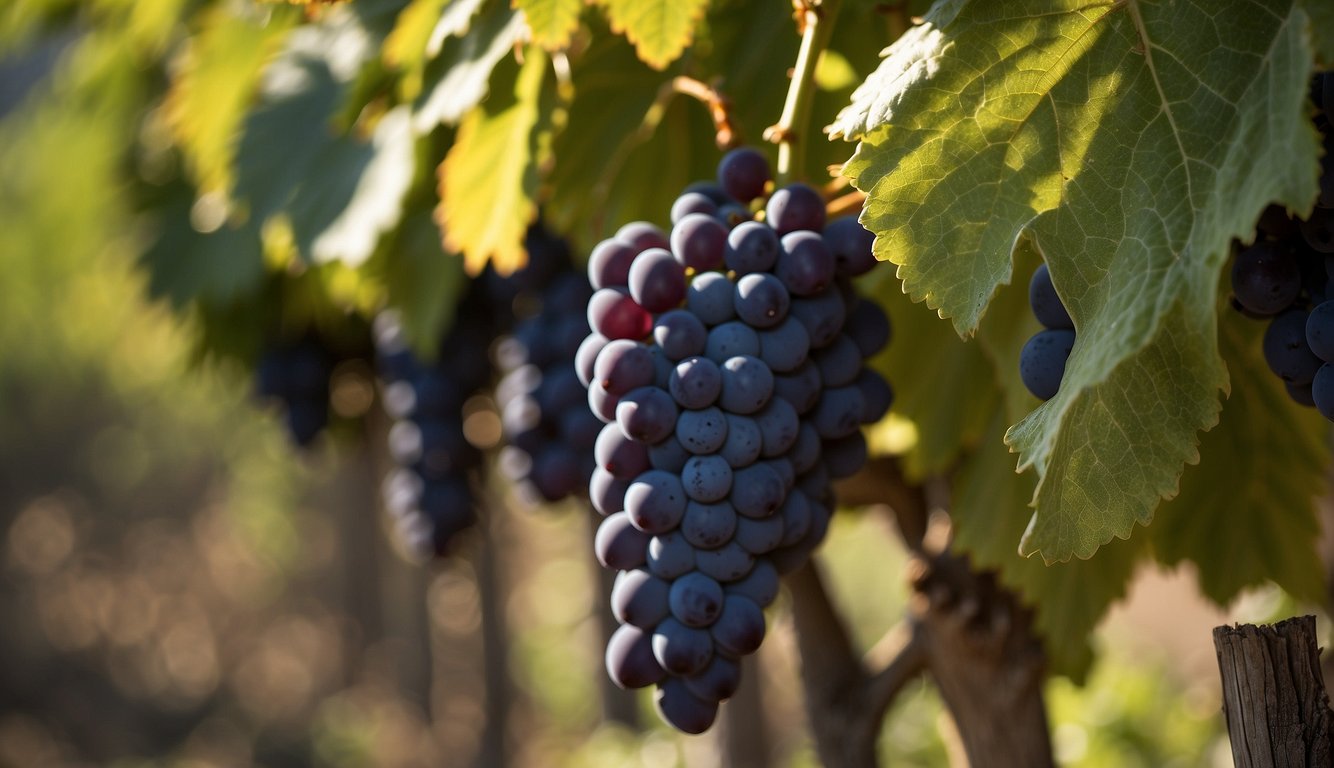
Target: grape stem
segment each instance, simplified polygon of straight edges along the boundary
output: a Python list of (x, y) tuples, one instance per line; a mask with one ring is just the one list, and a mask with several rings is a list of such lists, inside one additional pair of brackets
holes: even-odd
[(703, 103), (708, 108), (715, 127), (715, 140), (719, 149), (727, 149), (735, 146), (741, 142), (741, 137), (731, 117), (731, 101), (717, 89), (694, 78), (686, 76), (675, 76), (665, 87), (669, 87), (672, 92), (691, 97)]
[(813, 98), (815, 94), (815, 70), (822, 53), (827, 48), (842, 0), (796, 0), (799, 26), (802, 30), (802, 40), (783, 110), (778, 122), (765, 131), (764, 139), (778, 144), (776, 183), (781, 186), (792, 181), (803, 167)]

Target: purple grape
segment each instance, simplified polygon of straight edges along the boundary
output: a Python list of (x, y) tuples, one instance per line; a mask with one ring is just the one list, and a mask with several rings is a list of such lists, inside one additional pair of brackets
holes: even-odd
[(716, 581), (696, 571), (687, 573), (673, 581), (669, 593), (669, 607), (673, 616), (685, 626), (699, 628), (708, 626), (716, 620), (722, 609), (724, 598), (723, 588)]
[(718, 618), (711, 627), (709, 632), (718, 648), (734, 657), (746, 656), (758, 649), (765, 635), (765, 623), (762, 609), (752, 600), (739, 594), (729, 594), (724, 599), (723, 609)]
[(771, 179), (769, 164), (763, 154), (753, 148), (743, 147), (729, 151), (721, 160), (718, 167), (718, 183), (729, 196), (743, 203), (747, 202), (763, 195), (767, 184)]
[(1292, 309), (1285, 312), (1272, 319), (1263, 339), (1263, 354), (1270, 368), (1280, 379), (1293, 384), (1302, 385), (1310, 382), (1323, 361), (1313, 353), (1307, 341), (1308, 314), (1303, 310)]
[(686, 297), (686, 308), (706, 325), (712, 327), (726, 322), (734, 318), (733, 293), (733, 284), (725, 275), (715, 272), (705, 272), (695, 276), (691, 281)]
[(616, 477), (630, 482), (641, 473), (649, 469), (649, 456), (647, 447), (625, 436), (617, 425), (613, 423), (603, 426), (595, 443), (594, 454), (596, 466)]
[(599, 387), (609, 394), (619, 396), (639, 387), (650, 385), (654, 378), (654, 364), (652, 355), (647, 346), (628, 339), (617, 339), (606, 344), (597, 356), (594, 364), (592, 382), (589, 386)]
[(700, 455), (716, 453), (725, 442), (727, 434), (727, 422), (722, 411), (714, 406), (699, 410), (687, 410), (681, 413), (677, 420), (675, 434), (678, 441), (692, 454)]
[(633, 625), (626, 624), (619, 627), (609, 640), (605, 655), (605, 662), (609, 678), (622, 689), (634, 689), (646, 687), (664, 680), (666, 673), (658, 663), (653, 653), (650, 634)]
[(625, 495), (630, 483), (626, 480), (618, 477), (599, 467), (594, 469), (589, 479), (589, 493), (590, 501), (596, 511), (603, 515), (610, 515), (623, 510)]
[(667, 235), (656, 226), (648, 222), (636, 221), (622, 226), (615, 234), (615, 238), (620, 240), (632, 246), (638, 254), (652, 248), (669, 249), (669, 243)]
[(625, 287), (628, 283), (628, 275), (632, 263), (639, 252), (634, 246), (624, 241), (613, 238), (601, 241), (590, 254), (587, 267), (588, 282), (595, 289), (614, 287)]
[(774, 385), (773, 375), (767, 365), (757, 358), (750, 355), (737, 355), (727, 359), (721, 364), (722, 386), (719, 401), (722, 408), (736, 414), (746, 415), (758, 412), (769, 402), (773, 393)]
[(727, 236), (724, 260), (727, 268), (739, 275), (766, 272), (772, 268), (778, 258), (780, 247), (778, 236), (771, 227), (764, 223), (751, 221), (738, 224)]
[(685, 685), (693, 695), (706, 702), (720, 702), (729, 698), (735, 693), (741, 682), (741, 669), (738, 663), (723, 656), (715, 654), (714, 658), (704, 670), (692, 676), (681, 678)]
[(776, 327), (759, 333), (760, 349), (759, 357), (776, 373), (793, 372), (807, 360), (810, 348), (809, 335), (804, 325), (794, 318), (788, 317)]
[(679, 524), (685, 513), (687, 498), (681, 479), (675, 474), (656, 469), (641, 473), (628, 487), (624, 496), (624, 504), (630, 520), (635, 527), (648, 534), (661, 534), (672, 530)]
[(734, 581), (744, 577), (754, 566), (755, 558), (734, 540), (716, 549), (695, 551), (695, 567), (702, 573), (722, 583)]
[(737, 529), (738, 519), (735, 511), (729, 502), (725, 501), (709, 504), (692, 501), (687, 504), (686, 512), (680, 527), (682, 536), (695, 548), (705, 550), (718, 548), (730, 540)]
[(681, 304), (686, 295), (686, 280), (682, 265), (675, 258), (670, 251), (664, 248), (650, 248), (639, 255), (631, 265), (628, 278), (630, 295), (639, 306), (652, 313), (664, 312)]
[(750, 273), (737, 280), (734, 297), (734, 307), (738, 317), (753, 328), (770, 328), (780, 323), (786, 318), (790, 303), (790, 297), (787, 290), (779, 279), (768, 273)]
[(721, 391), (721, 371), (715, 362), (705, 357), (689, 357), (677, 364), (670, 376), (668, 389), (674, 400), (684, 408), (693, 409), (707, 408), (716, 401)]
[(1020, 375), (1025, 385), (1033, 395), (1043, 400), (1048, 400), (1056, 395), (1063, 377), (1066, 363), (1075, 342), (1076, 332), (1065, 329), (1043, 330), (1031, 338), (1020, 352)]
[(1062, 328), (1074, 330), (1074, 323), (1063, 303), (1056, 292), (1050, 276), (1048, 265), (1044, 262), (1035, 271), (1029, 283), (1029, 301), (1034, 314), (1042, 325), (1050, 329)]
[(780, 579), (778, 571), (767, 559), (757, 558), (752, 570), (744, 577), (723, 586), (725, 593), (729, 597), (734, 595), (747, 598), (757, 606), (768, 607), (776, 597), (780, 588)]
[(857, 302), (847, 316), (845, 323), (845, 334), (855, 343), (863, 358), (870, 358), (883, 349), (889, 342), (891, 335), (891, 327), (889, 317), (877, 303), (866, 298)]
[(696, 562), (696, 551), (678, 531), (655, 535), (650, 541), (647, 554), (647, 566), (652, 573), (661, 578), (668, 580), (674, 579), (693, 570)]
[(761, 430), (754, 419), (729, 412), (726, 416), (728, 423), (728, 431), (727, 438), (719, 453), (733, 470), (748, 466), (758, 460), (763, 447), (763, 438)]
[(588, 387), (594, 379), (594, 371), (596, 359), (600, 352), (609, 342), (607, 338), (597, 333), (592, 333), (586, 337), (578, 349), (575, 356), (575, 369), (580, 382), (584, 387)]
[(681, 480), (687, 496), (696, 501), (707, 503), (719, 501), (727, 496), (732, 486), (732, 469), (722, 457), (717, 455), (695, 456), (688, 459), (682, 471)]
[(800, 296), (810, 296), (830, 285), (834, 278), (834, 259), (820, 236), (814, 232), (796, 231), (783, 236), (780, 242), (780, 251), (773, 273), (792, 294)]
[(823, 239), (835, 260), (836, 270), (839, 274), (855, 277), (870, 271), (877, 263), (873, 251), (874, 235), (859, 224), (855, 217), (843, 217), (828, 223), (823, 232)]
[(729, 230), (710, 213), (692, 213), (685, 216), (673, 227), (671, 235), (671, 250), (681, 265), (698, 271), (715, 270), (723, 264), (725, 251), (728, 242)]
[(602, 521), (597, 530), (594, 545), (594, 551), (598, 561), (605, 568), (625, 571), (641, 567), (645, 564), (650, 537), (633, 526), (627, 513), (622, 511), (608, 516)]
[(609, 339), (642, 339), (650, 333), (653, 322), (652, 315), (634, 300), (624, 288), (601, 288), (590, 298), (588, 306), (588, 324), (595, 332)]
[(716, 719), (718, 704), (701, 699), (690, 690), (682, 678), (668, 677), (659, 684), (655, 698), (655, 707), (662, 719), (678, 730), (690, 734), (702, 734), (710, 728)]
[(825, 203), (819, 192), (803, 183), (793, 183), (774, 192), (766, 206), (766, 221), (780, 236), (797, 231), (809, 231), (817, 234), (824, 228), (826, 217)]
[(671, 208), (670, 219), (674, 226), (687, 216), (693, 214), (705, 214), (711, 217), (718, 211), (718, 203), (708, 195), (701, 192), (691, 191), (686, 191), (675, 200)]
[[(651, 444), (657, 443), (672, 433), (678, 416), (678, 407), (666, 391), (655, 386), (636, 388), (621, 397), (615, 408), (616, 422), (625, 435), (642, 443)], [(724, 376), (724, 394), (726, 391), (726, 380)]]
[(610, 596), (610, 603), (613, 614), (622, 624), (630, 624), (649, 631), (670, 615), (668, 601), (669, 583), (644, 569), (638, 568), (617, 574)]
[(1272, 243), (1260, 242), (1239, 252), (1231, 272), (1233, 291), (1236, 299), (1246, 310), (1262, 316), (1272, 316), (1286, 308), (1296, 299), (1301, 287), (1301, 274), (1296, 261), (1289, 252)]
[(668, 360), (675, 361), (704, 353), (708, 330), (698, 317), (688, 310), (673, 309), (664, 313), (658, 317), (653, 329), (653, 338)]
[(740, 355), (754, 356), (760, 354), (760, 343), (758, 333), (746, 324), (738, 321), (729, 321), (716, 326), (710, 330), (705, 347), (705, 356), (721, 365), (727, 359)]

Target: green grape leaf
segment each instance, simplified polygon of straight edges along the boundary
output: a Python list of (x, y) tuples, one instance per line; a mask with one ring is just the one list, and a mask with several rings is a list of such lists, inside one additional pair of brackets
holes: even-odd
[(1002, 441), (1006, 420), (998, 409), (982, 442), (961, 466), (953, 481), (953, 502), (950, 509), (955, 547), (968, 554), (976, 567), (997, 572), (1001, 583), (1014, 590), (1035, 614), (1035, 629), (1044, 640), (1051, 671), (1081, 681), (1092, 663), (1091, 634), (1112, 604), (1124, 597), (1137, 565), (1147, 560), (1148, 550), (1145, 537), (1115, 541), (1103, 548), (1096, 559), (1046, 565), (1040, 558), (1022, 558), (1014, 548), (1031, 515), (1027, 504), (1034, 487), (1033, 476), (1015, 473), (1011, 457)]
[(225, 7), (217, 6), (204, 10), (199, 21), (202, 29), (191, 40), (174, 72), (166, 102), (166, 112), (171, 127), (197, 185), (204, 191), (231, 189), (232, 165), (243, 117), (254, 96), (263, 67), (272, 58), (291, 26), (295, 14), (278, 12), (263, 26), (248, 18), (231, 15)]
[(1297, 405), (1287, 395), (1283, 382), (1271, 373), (1262, 354), (1260, 341), (1266, 326), (1225, 308), (1220, 325), (1221, 346), (1231, 374), (1232, 392), (1217, 428), (1202, 436), (1200, 466), (1188, 468), (1181, 479), (1181, 494), (1159, 510), (1150, 534), (1160, 559), (1171, 565), (1186, 559), (1196, 562), (1201, 591), (1222, 606), (1230, 602), (1242, 589), (1271, 579), (1295, 597), (1320, 603), (1326, 598), (1318, 547), (1320, 527), (1314, 501), (1326, 488), (1325, 468), (1329, 465), (1328, 423), (1312, 409)]
[(1316, 139), (1303, 102), (1312, 61), (1302, 10), (1279, 0), (1240, 3), (1225, 14), (1198, 0), (1156, 5), (1136, 0), (1087, 4), (956, 0), (937, 4), (923, 23), (902, 37), (832, 126), (832, 133), (862, 138), (845, 172), (868, 197), (860, 220), (877, 235), (876, 256), (895, 262), (907, 293), (951, 320), (960, 335), (973, 334), (999, 286), (1012, 281), (1012, 252), (1025, 231), (1041, 252), (1080, 333), (1059, 394), (1009, 430), (1006, 441), (1021, 454), (1020, 469), (1036, 469), (1035, 513), (1021, 547), (1050, 561), (1091, 556), (1098, 547), (1149, 522), (1160, 499), (1173, 497), (1183, 465), (1197, 460), (1197, 433), (1214, 425), (1227, 375), (1218, 353), (1214, 297), (1231, 238), (1250, 236), (1261, 209), (1275, 199), (1296, 211), (1309, 207), (1316, 191)]
[(533, 42), (549, 50), (557, 50), (565, 48), (569, 43), (572, 34), (576, 30), (583, 5), (583, 0), (513, 0), (513, 6), (524, 13)]
[[(193, 188), (179, 182), (170, 186), (156, 202), (155, 208), (160, 215), (155, 236), (141, 257), (149, 275), (150, 295), (166, 297), (178, 309), (196, 300), (215, 305), (227, 305), (257, 290), (265, 276), (265, 267), (259, 232), (252, 222), (225, 221), (225, 202), (215, 197), (196, 203)], [(207, 217), (200, 215), (210, 205), (220, 209)], [(202, 222), (200, 218), (215, 219)]]
[(535, 218), (539, 161), (548, 149), (553, 95), (547, 76), (548, 59), (539, 49), (529, 48), (521, 67), (512, 63), (497, 69), (495, 87), (489, 99), (466, 116), (441, 168), (439, 219), (447, 249), (464, 254), (466, 271), (475, 275), (490, 261), (504, 275), (527, 262), (523, 242), (527, 227)]
[[(452, 125), (457, 123), (486, 96), (493, 71), (521, 40), (525, 29), (523, 15), (510, 8), (507, 0), (489, 0), (474, 18), (452, 7), (446, 10), (446, 17), (453, 15), (451, 23), (439, 25), (427, 51), (438, 49), (424, 69), (422, 92), (414, 104), (413, 128), (425, 134), (441, 123)], [(455, 3), (455, 5), (476, 6), (476, 3)]]
[(286, 209), (300, 251), (316, 263), (339, 261), (354, 267), (365, 261), (372, 253), (382, 233), (394, 227), (401, 217), (403, 200), (412, 182), (416, 163), (408, 108), (400, 105), (380, 118), (367, 143), (348, 136), (327, 142), (313, 159), (309, 174), (303, 177)]
[[(595, 18), (591, 45), (571, 61), (572, 98), (567, 123), (553, 139), (554, 166), (550, 179), (551, 192), (543, 212), (555, 228), (583, 244), (585, 253), (593, 241), (627, 221), (639, 219), (666, 225), (671, 203), (689, 181), (712, 176), (719, 155), (712, 143), (713, 126), (704, 108), (660, 89), (669, 78), (643, 65), (623, 38), (609, 35)], [(670, 98), (658, 100), (660, 92)]]
[(614, 32), (623, 34), (633, 44), (640, 59), (654, 69), (661, 70), (681, 56), (693, 39), (697, 26), (709, 4), (709, 0), (600, 0)]

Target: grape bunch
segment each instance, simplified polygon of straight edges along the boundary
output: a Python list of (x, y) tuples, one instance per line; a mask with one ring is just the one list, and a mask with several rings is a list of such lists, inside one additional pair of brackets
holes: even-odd
[(290, 435), (296, 444), (303, 447), (308, 446), (329, 423), (329, 383), (334, 361), (319, 340), (311, 336), (295, 342), (272, 344), (262, 353), (256, 369), (256, 391), (259, 396), (279, 401), (284, 409), (284, 419)]
[(602, 425), (589, 411), (584, 386), (579, 380), (572, 360), (588, 331), (585, 306), (592, 292), (583, 274), (572, 269), (567, 249), (556, 253), (529, 248), (530, 265), (544, 259), (557, 263), (561, 268), (539, 294), (517, 303), (538, 303), (516, 326), (512, 335), (497, 344), (496, 361), (504, 375), (495, 388), (495, 398), (500, 411), (505, 445), (498, 460), (501, 472), (533, 498), (551, 502), (585, 492), (593, 466), (593, 447)]
[(1029, 300), (1032, 311), (1044, 328), (1028, 340), (1020, 352), (1020, 372), (1023, 383), (1032, 394), (1042, 400), (1047, 400), (1055, 396), (1063, 379), (1066, 363), (1074, 345), (1076, 335), (1072, 319), (1056, 292), (1047, 266), (1044, 262), (1035, 271), (1029, 283)]
[(1270, 321), (1263, 340), (1263, 354), (1270, 369), (1283, 380), (1290, 397), (1300, 404), (1316, 407), (1326, 418), (1334, 422), (1334, 284), (1330, 283), (1334, 273), (1334, 130), (1331, 126), (1331, 115), (1334, 111), (1334, 76), (1327, 72), (1315, 77), (1310, 95), (1319, 110), (1315, 121), (1322, 134), (1325, 146), (1319, 194), (1314, 211), (1305, 219), (1297, 219), (1275, 205), (1267, 209), (1259, 220), (1255, 244), (1239, 248), (1231, 271), (1233, 307), (1247, 316)]
[(592, 412), (605, 424), (597, 437), (588, 495), (603, 519), (596, 533), (594, 551), (603, 567), (619, 570), (610, 599), (620, 626), (608, 643), (605, 658), (610, 677), (625, 689), (658, 685), (656, 703), (663, 718), (681, 731), (699, 734), (712, 725), (720, 702), (730, 697), (741, 683), (739, 659), (757, 650), (767, 630), (763, 611), (777, 596), (780, 574), (799, 567), (824, 537), (833, 507), (830, 481), (857, 472), (868, 456), (860, 426), (881, 420), (894, 398), (888, 382), (863, 364), (889, 342), (890, 321), (877, 304), (859, 299), (850, 280), (873, 267), (872, 236), (851, 218), (826, 223), (825, 202), (816, 190), (798, 183), (776, 190), (765, 200), (763, 221), (756, 221), (750, 206), (771, 186), (768, 163), (755, 149), (727, 153), (718, 168), (718, 184), (698, 183), (687, 189), (672, 205), (670, 234), (645, 221), (630, 223), (592, 250), (587, 267), (594, 292), (586, 310), (591, 332), (575, 354), (576, 370)]

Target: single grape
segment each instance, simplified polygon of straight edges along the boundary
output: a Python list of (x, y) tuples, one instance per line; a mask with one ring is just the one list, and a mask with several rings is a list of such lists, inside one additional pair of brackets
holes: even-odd
[(653, 633), (652, 642), (655, 657), (665, 670), (675, 675), (689, 675), (701, 671), (711, 659), (713, 654), (713, 643), (707, 630), (689, 627), (671, 616), (660, 621)]
[(658, 317), (653, 329), (653, 338), (668, 360), (678, 361), (684, 358), (704, 353), (708, 330), (696, 315), (687, 310), (674, 309), (664, 313)]
[(652, 328), (652, 315), (635, 301), (624, 288), (601, 288), (589, 299), (588, 310), (588, 324), (595, 332), (609, 339), (641, 339), (648, 335)]
[(800, 415), (805, 415), (818, 404), (823, 385), (818, 368), (813, 361), (807, 360), (790, 373), (775, 375), (775, 395), (789, 401)]
[(669, 472), (655, 469), (644, 472), (629, 484), (624, 496), (625, 510), (634, 526), (645, 533), (660, 534), (671, 530), (679, 524), (685, 512), (687, 499), (681, 478)]
[(763, 518), (773, 515), (785, 501), (786, 493), (783, 480), (775, 469), (767, 463), (756, 463), (735, 471), (730, 501), (736, 512), (744, 516), (754, 518)]
[(790, 303), (790, 297), (787, 290), (779, 279), (768, 273), (752, 273), (742, 277), (737, 281), (734, 297), (734, 307), (738, 317), (753, 328), (770, 328), (780, 323), (786, 318)]
[(723, 409), (733, 413), (746, 415), (758, 412), (768, 403), (773, 393), (774, 385), (773, 375), (769, 368), (759, 359), (750, 355), (737, 355), (727, 359), (721, 364), (722, 384), (719, 402)]
[(683, 268), (670, 251), (664, 248), (651, 248), (639, 254), (631, 265), (628, 277), (628, 285), (631, 297), (644, 309), (654, 313), (664, 312), (681, 304), (686, 295), (686, 280)]
[(868, 449), (865, 437), (860, 431), (856, 431), (846, 437), (825, 443), (824, 461), (830, 475), (836, 479), (848, 478), (857, 473), (865, 465), (868, 458)]
[(589, 494), (590, 502), (598, 513), (605, 515), (610, 515), (623, 510), (625, 495), (630, 483), (623, 478), (619, 478), (604, 469), (599, 467), (594, 469), (590, 477), (589, 486)]
[(722, 609), (724, 598), (723, 589), (718, 582), (694, 570), (681, 576), (672, 583), (669, 593), (669, 607), (673, 616), (683, 624), (689, 627), (707, 627), (715, 621)]
[(686, 296), (686, 309), (697, 317), (707, 326), (715, 326), (728, 321), (734, 317), (733, 294), (733, 284), (725, 275), (715, 272), (705, 272), (692, 277)]
[(696, 556), (697, 552), (678, 531), (655, 535), (650, 541), (647, 553), (647, 566), (652, 573), (661, 578), (671, 580), (690, 572), (696, 567)]
[(652, 356), (647, 346), (628, 339), (617, 339), (606, 344), (596, 357), (593, 370), (592, 386), (600, 387), (611, 395), (621, 396), (632, 390), (651, 384), (654, 377), (654, 365)]
[(1042, 400), (1047, 400), (1055, 396), (1062, 380), (1066, 363), (1075, 342), (1075, 332), (1065, 329), (1048, 329), (1033, 335), (1020, 352), (1020, 369), (1021, 379), (1032, 394)]
[(819, 192), (803, 183), (794, 183), (775, 191), (766, 205), (766, 222), (782, 236), (794, 231), (807, 230), (818, 234), (823, 228), (826, 220), (825, 203)]
[(627, 285), (630, 266), (639, 252), (632, 244), (613, 238), (601, 241), (590, 254), (587, 266), (588, 282), (595, 290), (612, 287), (623, 287)]
[(738, 224), (727, 236), (724, 260), (726, 267), (741, 276), (753, 273), (766, 272), (771, 269), (777, 260), (780, 249), (779, 237), (772, 228), (765, 223), (749, 221)]
[(677, 420), (675, 436), (678, 440), (690, 453), (700, 455), (716, 453), (724, 444), (727, 434), (727, 421), (722, 411), (714, 406), (699, 410), (687, 410), (681, 413)]
[(751, 465), (759, 458), (763, 447), (763, 435), (759, 426), (754, 419), (729, 412), (726, 416), (728, 424), (728, 436), (719, 453), (733, 470)]
[(683, 537), (694, 547), (705, 550), (718, 548), (728, 542), (737, 530), (738, 519), (734, 508), (726, 501), (709, 504), (692, 501), (687, 504), (686, 512), (680, 527)]
[(837, 291), (825, 290), (808, 297), (799, 298), (792, 301), (789, 313), (804, 325), (810, 338), (810, 348), (815, 349), (822, 348), (832, 342), (838, 335), (843, 326), (846, 315), (846, 310), (843, 300)]
[(1073, 321), (1056, 291), (1051, 279), (1048, 265), (1044, 262), (1035, 271), (1029, 283), (1029, 301), (1034, 314), (1042, 325), (1050, 329), (1074, 329)]
[(650, 461), (653, 468), (679, 474), (686, 462), (692, 456), (674, 436), (670, 436), (649, 448)]
[(1269, 367), (1277, 376), (1286, 382), (1298, 385), (1309, 383), (1323, 362), (1313, 353), (1307, 341), (1308, 315), (1304, 310), (1287, 310), (1271, 320), (1263, 340), (1263, 353)]
[[(655, 386), (648, 386), (632, 390), (621, 397), (615, 408), (615, 419), (622, 432), (632, 439), (648, 444), (657, 443), (672, 433), (678, 414), (678, 408), (669, 394), (664, 390)], [(726, 377), (724, 376), (724, 394), (726, 391)]]
[(674, 400), (685, 409), (703, 409), (713, 404), (720, 394), (722, 382), (720, 369), (716, 363), (706, 357), (688, 357), (677, 364), (670, 377), (668, 389)]
[(812, 354), (812, 358), (819, 370), (822, 383), (826, 389), (848, 385), (855, 381), (862, 369), (863, 355), (856, 343), (846, 335), (840, 334), (832, 343)]
[(686, 495), (697, 501), (707, 503), (719, 501), (726, 497), (731, 490), (733, 472), (726, 460), (717, 454), (705, 456), (694, 456), (687, 460), (682, 472), (680, 481), (684, 487)]
[(617, 620), (623, 624), (630, 624), (645, 630), (651, 630), (670, 614), (668, 599), (670, 586), (668, 582), (655, 576), (645, 569), (638, 568), (619, 573), (614, 583), (610, 597), (611, 609)]
[(714, 642), (719, 649), (735, 657), (745, 656), (758, 649), (765, 635), (765, 623), (762, 609), (757, 603), (742, 595), (733, 593), (726, 595), (721, 613), (709, 630)]
[(603, 567), (624, 571), (638, 568), (645, 564), (650, 537), (632, 525), (628, 514), (622, 511), (608, 516), (600, 524), (595, 535), (594, 550), (598, 561)]
[(854, 384), (860, 392), (863, 398), (864, 408), (860, 421), (864, 425), (877, 423), (887, 414), (893, 403), (894, 393), (890, 385), (881, 374), (868, 368), (862, 370)]
[(865, 404), (860, 391), (855, 385), (824, 389), (819, 401), (810, 416), (811, 422), (823, 439), (832, 440), (848, 436), (859, 429)]
[(609, 640), (605, 655), (605, 662), (609, 678), (622, 689), (634, 689), (646, 687), (664, 680), (666, 673), (658, 663), (653, 653), (650, 634), (633, 625), (626, 624), (619, 627)]
[(782, 398), (771, 398), (768, 405), (754, 416), (755, 422), (760, 428), (763, 439), (762, 455), (768, 459), (786, 454), (796, 441), (799, 428), (800, 419), (792, 405)]
[(1271, 316), (1286, 308), (1296, 299), (1301, 287), (1301, 275), (1296, 261), (1288, 251), (1271, 242), (1259, 242), (1238, 253), (1231, 273), (1234, 296), (1249, 311), (1262, 316)]
[(649, 468), (649, 454), (646, 446), (625, 436), (618, 426), (614, 423), (604, 425), (599, 433), (594, 449), (594, 455), (596, 466), (618, 478), (630, 481)]
[(721, 160), (718, 166), (718, 183), (727, 194), (736, 200), (745, 203), (763, 195), (767, 184), (771, 179), (768, 161), (760, 151), (747, 147), (730, 150)]
[(863, 358), (870, 358), (883, 349), (889, 342), (891, 335), (891, 327), (889, 317), (880, 305), (869, 299), (858, 300), (846, 317), (845, 333), (857, 346)]
[(675, 223), (671, 233), (671, 251), (682, 266), (701, 271), (717, 269), (723, 264), (729, 233), (728, 228), (714, 218), (716, 210), (705, 213), (692, 213), (685, 216)]
[(830, 284), (834, 277), (834, 258), (820, 236), (816, 233), (802, 230), (785, 234), (780, 241), (780, 251), (773, 273), (791, 293), (800, 296), (811, 296)]

